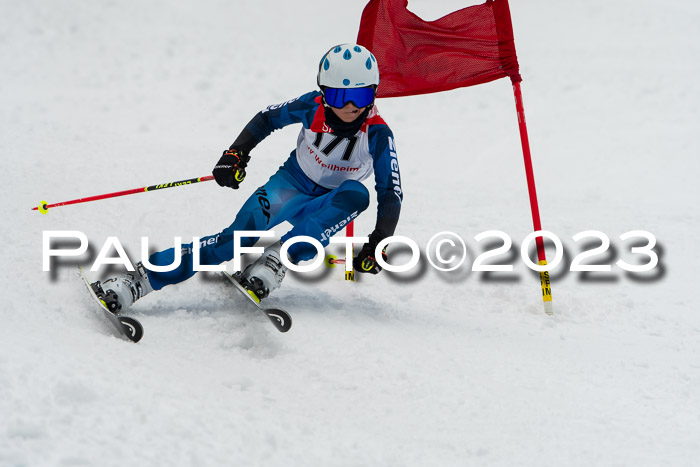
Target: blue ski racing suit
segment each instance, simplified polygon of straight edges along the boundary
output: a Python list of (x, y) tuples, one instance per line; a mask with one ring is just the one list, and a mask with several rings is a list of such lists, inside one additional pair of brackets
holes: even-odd
[[(281, 237), (282, 242), (299, 235), (314, 237), (325, 247), (330, 238), (369, 207), (369, 192), (361, 182), (374, 173), (378, 205), (376, 226), (369, 238), (374, 245), (394, 233), (399, 216), (403, 197), (397, 156), (392, 132), (380, 116), (375, 106), (369, 106), (355, 122), (344, 124), (323, 105), (321, 92), (313, 91), (282, 104), (270, 106), (260, 112), (249, 122), (231, 147), (248, 153), (275, 130), (296, 123), (302, 124), (296, 148), (276, 173), (247, 199), (231, 224), (221, 232), (200, 239), (200, 265), (217, 265), (233, 259), (233, 238), (236, 231), (266, 231), (287, 220), (294, 227)], [(180, 265), (170, 272), (147, 271), (153, 290), (188, 279), (194, 275), (192, 243), (181, 246), (179, 252), (172, 248), (152, 254), (148, 261), (154, 265), (163, 266), (173, 264), (176, 254), (182, 255)], [(314, 246), (304, 242), (297, 242), (288, 249), (290, 261), (296, 263), (314, 258), (317, 253)], [(259, 238), (241, 237), (241, 246), (248, 247), (255, 244)]]

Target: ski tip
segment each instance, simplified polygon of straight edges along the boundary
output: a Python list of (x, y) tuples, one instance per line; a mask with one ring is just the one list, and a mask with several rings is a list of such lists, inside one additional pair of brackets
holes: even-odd
[(143, 327), (140, 322), (133, 318), (127, 317), (119, 317), (119, 321), (122, 327), (125, 336), (132, 342), (136, 343), (140, 341), (143, 336), (144, 332)]
[(263, 310), (270, 320), (280, 332), (284, 333), (290, 331), (292, 324), (292, 319), (290, 315), (285, 311), (280, 309), (265, 309)]

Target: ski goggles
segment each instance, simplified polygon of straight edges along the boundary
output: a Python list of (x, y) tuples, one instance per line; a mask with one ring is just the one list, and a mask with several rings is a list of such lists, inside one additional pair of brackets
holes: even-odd
[(375, 88), (372, 86), (369, 87), (355, 88), (334, 88), (328, 87), (324, 88), (324, 97), (327, 104), (332, 107), (337, 108), (342, 108), (347, 104), (351, 102), (358, 108), (362, 108), (368, 106), (374, 102), (375, 98)]

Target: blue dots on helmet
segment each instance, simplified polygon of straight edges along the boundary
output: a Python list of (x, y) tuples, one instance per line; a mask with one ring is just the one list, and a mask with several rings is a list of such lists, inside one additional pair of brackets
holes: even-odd
[(379, 85), (379, 73), (378, 60), (364, 47), (355, 43), (333, 45), (323, 57), (319, 65), (317, 77), (317, 83), (322, 89), (333, 88), (359, 88)]

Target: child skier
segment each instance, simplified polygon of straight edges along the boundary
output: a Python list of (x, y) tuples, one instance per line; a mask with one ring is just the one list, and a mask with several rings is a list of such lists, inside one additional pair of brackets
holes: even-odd
[[(285, 162), (266, 184), (256, 190), (244, 204), (231, 225), (218, 234), (200, 240), (200, 265), (216, 265), (234, 258), (233, 240), (235, 231), (266, 231), (286, 220), (294, 226), (278, 242), (265, 249), (261, 257), (236, 277), (261, 300), (279, 287), (287, 269), (280, 259), (280, 249), (283, 242), (300, 235), (314, 237), (325, 247), (338, 227), (352, 220), (369, 206), (369, 192), (361, 182), (374, 172), (378, 206), (375, 229), (352, 263), (357, 272), (377, 274), (381, 270), (374, 257), (377, 243), (394, 233), (399, 216), (403, 195), (392, 132), (380, 116), (374, 104), (379, 77), (376, 59), (366, 48), (355, 44), (343, 44), (331, 48), (321, 59), (316, 81), (321, 91), (313, 91), (279, 105), (271, 105), (253, 117), (213, 169), (213, 174), (219, 186), (237, 189), (244, 178), (251, 151), (273, 131), (294, 123), (302, 124), (296, 147)], [(170, 265), (181, 254), (180, 265), (170, 272), (155, 272), (138, 263), (135, 272), (94, 283), (92, 287), (112, 312), (116, 312), (133, 304), (136, 300), (150, 292), (186, 280), (194, 275), (191, 243), (177, 251), (173, 248), (151, 254), (148, 263), (158, 266)], [(288, 258), (294, 264), (315, 258), (317, 252), (312, 244), (301, 242), (289, 246)], [(253, 246), (258, 238), (241, 237), (241, 246)]]

